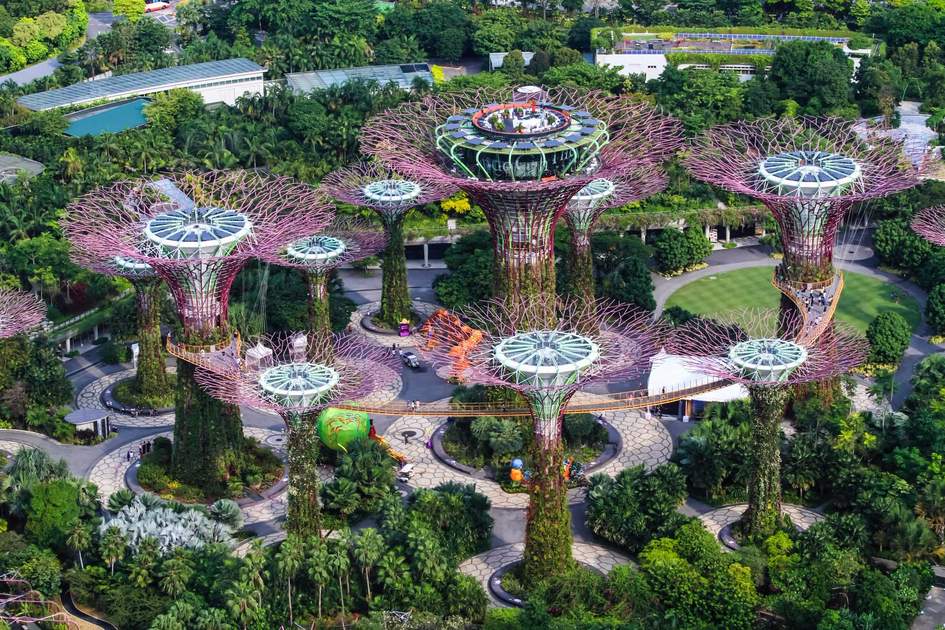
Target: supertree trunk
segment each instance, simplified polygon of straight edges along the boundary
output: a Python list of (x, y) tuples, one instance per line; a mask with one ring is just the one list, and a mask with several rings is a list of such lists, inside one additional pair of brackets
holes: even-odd
[(572, 543), (571, 520), (567, 497), (567, 486), (562, 475), (564, 450), (561, 432), (562, 421), (561, 412), (563, 402), (548, 396), (534, 395), (529, 397), (533, 412), (534, 436), (532, 448), (532, 478), (529, 483), (529, 502), (526, 525), (524, 559), (524, 574), (527, 581), (534, 584), (550, 575), (559, 575), (572, 565)]
[(165, 367), (165, 360), (162, 348), (162, 340), (160, 327), (161, 301), (163, 294), (163, 288), (159, 277), (134, 281), (137, 307), (137, 327), (139, 351), (135, 385), (138, 393), (145, 399), (155, 400), (169, 394), (169, 383)]
[(331, 333), (330, 309), (328, 289), (328, 273), (324, 271), (309, 270), (303, 272), (306, 280), (309, 298), (308, 311), (308, 328), (316, 337), (327, 338)]
[(751, 468), (748, 492), (748, 507), (741, 520), (742, 531), (748, 539), (760, 541), (775, 533), (779, 523), (781, 511), (780, 442), (780, 423), (783, 418), (790, 393), (789, 387), (772, 387), (750, 386), (751, 416)]
[(403, 227), (404, 215), (400, 214), (396, 216), (384, 219), (384, 226), (388, 241), (383, 254), (382, 272), (383, 274), (381, 303), (379, 318), (383, 323), (395, 328), (404, 319), (409, 320), (411, 315), (411, 305), (408, 284)]
[(578, 299), (590, 301), (595, 299), (595, 287), (593, 265), (593, 258), (590, 241), (590, 235), (588, 231), (577, 228), (571, 225), (572, 244), (569, 263), (571, 287), (572, 294)]
[(317, 464), (320, 444), (317, 432), (317, 416), (313, 414), (292, 414), (287, 417), (289, 482), (287, 516), (287, 528), (290, 533), (306, 537), (320, 535), (320, 505), (319, 496), (320, 480)]
[(172, 468), (176, 479), (215, 494), (222, 493), (232, 472), (239, 469), (242, 463), (244, 442), (239, 406), (221, 402), (207, 394), (194, 379), (195, 365), (178, 359)]

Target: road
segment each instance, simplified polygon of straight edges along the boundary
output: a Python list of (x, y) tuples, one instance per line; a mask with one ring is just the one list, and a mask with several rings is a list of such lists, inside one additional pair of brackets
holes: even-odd
[[(53, 74), (56, 69), (61, 66), (60, 62), (54, 57), (9, 74), (0, 76), (0, 84), (12, 81), (21, 87), (33, 81)], [(114, 14), (109, 13), (91, 13), (89, 17), (86, 39), (90, 40), (102, 33), (109, 31), (115, 20)]]

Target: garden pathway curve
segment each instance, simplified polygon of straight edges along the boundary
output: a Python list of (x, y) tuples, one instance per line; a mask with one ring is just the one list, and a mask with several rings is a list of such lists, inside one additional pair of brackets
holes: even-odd
[[(523, 559), (524, 543), (515, 543), (494, 548), (470, 558), (461, 563), (458, 568), (460, 572), (473, 577), (480, 583), (490, 598), (493, 606), (507, 606), (492, 595), (489, 586), (489, 579), (495, 571), (502, 567)], [(599, 570), (606, 574), (617, 565), (626, 564), (632, 564), (632, 560), (622, 553), (605, 546), (589, 543), (573, 542), (572, 551), (575, 560)]]
[[(698, 517), (705, 527), (713, 536), (717, 537), (722, 528), (739, 520), (748, 506), (747, 502), (733, 505), (724, 506), (702, 514)], [(823, 515), (803, 507), (789, 504), (782, 504), (782, 512), (790, 517), (793, 524), (802, 532), (815, 523), (823, 519)]]
[[(426, 445), (439, 425), (424, 417), (407, 415), (396, 419), (384, 432), (385, 437), (392, 448), (404, 454), (414, 466), (409, 486), (416, 488), (433, 488), (445, 482), (475, 483), (477, 491), (489, 498), (493, 508), (524, 509), (528, 504), (528, 495), (524, 493), (513, 494), (505, 492), (495, 481), (474, 478), (441, 462)], [(622, 449), (615, 457), (593, 472), (614, 476), (625, 468), (642, 464), (651, 469), (669, 460), (673, 449), (671, 436), (660, 421), (637, 411), (616, 411), (602, 414), (608, 422), (616, 428), (622, 438)], [(574, 399), (591, 399), (600, 395), (580, 391)], [(569, 493), (573, 502), (583, 500), (583, 491)], [(413, 433), (405, 444), (402, 436), (405, 431)]]
[[(115, 383), (135, 376), (136, 370), (128, 369), (108, 374), (89, 383), (79, 391), (75, 398), (76, 407), (82, 409), (100, 409), (104, 408), (101, 398), (101, 394), (106, 388)], [(173, 412), (152, 416), (136, 416), (115, 412), (111, 417), (112, 424), (121, 427), (148, 428), (162, 428), (174, 425), (175, 416)]]

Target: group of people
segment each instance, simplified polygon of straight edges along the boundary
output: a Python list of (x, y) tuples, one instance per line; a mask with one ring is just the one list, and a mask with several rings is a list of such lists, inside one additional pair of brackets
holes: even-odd
[[(144, 442), (138, 446), (138, 459), (151, 452), (152, 448), (152, 440), (147, 440), (149, 441)], [(132, 449), (129, 449), (126, 454), (126, 461), (131, 462), (132, 460)]]
[(823, 289), (815, 289), (798, 291), (797, 296), (805, 306), (807, 311), (807, 320), (811, 326), (818, 326), (825, 316), (833, 298), (833, 285)]

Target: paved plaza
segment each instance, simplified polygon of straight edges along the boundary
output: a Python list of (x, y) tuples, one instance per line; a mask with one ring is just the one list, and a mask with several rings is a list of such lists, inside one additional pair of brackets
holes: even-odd
[[(734, 523), (739, 520), (747, 508), (747, 503), (742, 503), (722, 507), (705, 513), (698, 517), (708, 531), (717, 537), (720, 531), (726, 526)], [(815, 523), (823, 519), (823, 515), (803, 507), (789, 504), (782, 504), (782, 512), (790, 517), (793, 524), (802, 532)]]

